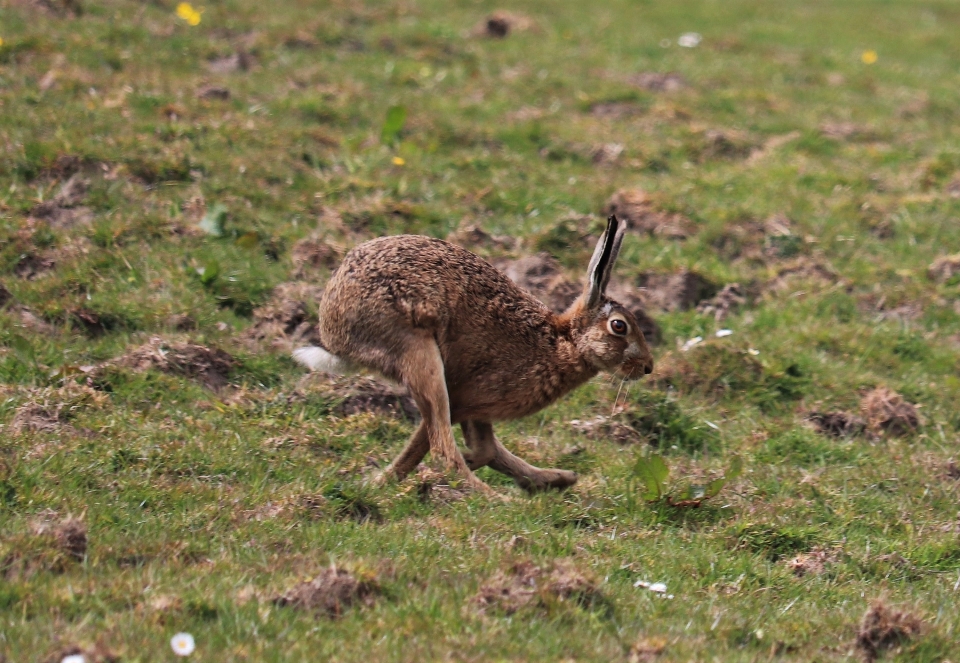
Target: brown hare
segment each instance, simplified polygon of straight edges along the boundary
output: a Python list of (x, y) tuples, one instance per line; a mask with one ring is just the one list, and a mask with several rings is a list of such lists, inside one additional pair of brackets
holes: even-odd
[[(471, 472), (485, 465), (512, 477), (527, 490), (568, 487), (577, 481), (576, 472), (536, 468), (512, 454), (494, 437), (492, 422), (519, 418), (535, 413), (601, 372), (609, 370), (630, 381), (651, 373), (654, 360), (632, 313), (604, 294), (624, 236), (625, 225), (611, 215), (591, 259), (583, 294), (563, 314), (556, 314), (480, 257), (452, 243), (423, 236), (403, 235), (373, 239), (352, 249), (332, 276), (319, 303), (319, 332), (323, 347), (299, 348), (293, 357), (311, 369), (339, 373), (363, 366), (409, 388), (423, 419), (405, 448), (379, 477), (402, 479), (418, 465), (429, 449), (473, 489), (493, 492)], [(456, 445), (451, 426), (460, 423), (469, 452), (461, 454)]]

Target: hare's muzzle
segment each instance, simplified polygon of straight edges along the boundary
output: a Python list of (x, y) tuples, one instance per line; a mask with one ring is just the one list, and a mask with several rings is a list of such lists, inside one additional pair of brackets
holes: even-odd
[(623, 377), (628, 380), (634, 380), (642, 378), (645, 375), (649, 375), (653, 369), (653, 359), (648, 350), (637, 357), (626, 357), (617, 372)]

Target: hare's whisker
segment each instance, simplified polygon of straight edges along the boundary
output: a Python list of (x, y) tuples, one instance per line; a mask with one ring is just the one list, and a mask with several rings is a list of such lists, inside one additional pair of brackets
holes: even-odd
[(617, 405), (621, 391), (626, 380), (625, 378), (622, 378), (615, 398), (611, 415), (612, 416), (616, 415)]

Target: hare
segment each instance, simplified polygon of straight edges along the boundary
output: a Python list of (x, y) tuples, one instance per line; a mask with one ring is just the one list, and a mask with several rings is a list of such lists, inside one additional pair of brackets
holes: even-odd
[[(409, 388), (423, 419), (404, 449), (380, 476), (380, 480), (406, 477), (431, 450), (447, 468), (461, 476), (470, 488), (493, 493), (472, 471), (487, 465), (514, 478), (526, 490), (569, 487), (578, 480), (575, 472), (534, 467), (509, 452), (494, 436), (492, 422), (519, 418), (535, 413), (601, 372), (609, 370), (630, 381), (651, 373), (654, 360), (632, 313), (604, 294), (624, 236), (625, 225), (611, 216), (591, 258), (583, 293), (563, 314), (556, 314), (477, 255), (448, 242), (423, 236), (405, 235), (375, 238), (352, 249), (332, 276), (319, 303), (319, 330), (322, 346), (295, 350), (294, 358), (311, 369), (339, 373), (363, 366)], [(469, 452), (461, 454), (456, 445), (451, 426), (460, 423)]]

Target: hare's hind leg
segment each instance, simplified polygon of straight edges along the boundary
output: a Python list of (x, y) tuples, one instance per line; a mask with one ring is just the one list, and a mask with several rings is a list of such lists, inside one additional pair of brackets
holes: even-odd
[[(496, 448), (493, 443), (492, 428), (489, 424), (485, 424), (471, 420), (460, 422), (465, 441), (470, 451), (463, 454), (468, 467), (474, 471), (489, 464), (496, 457)], [(490, 435), (483, 435), (483, 425), (490, 429)]]
[(426, 418), (423, 418), (417, 429), (402, 451), (394, 460), (376, 479), (376, 483), (381, 484), (385, 483), (387, 479), (394, 477), (399, 480), (405, 478), (423, 459), (429, 449), (429, 432)]
[(472, 470), (487, 465), (495, 470), (512, 477), (520, 487), (530, 491), (542, 490), (550, 488), (562, 489), (573, 485), (577, 480), (577, 474), (571, 471), (556, 469), (541, 469), (531, 465), (508, 451), (496, 438), (491, 423), (471, 421), (462, 426), (465, 439), (472, 452), (468, 461)]
[[(399, 367), (403, 381), (411, 392), (423, 418), (420, 430), (425, 430), (430, 449), (438, 458), (448, 471), (453, 471), (462, 477), (470, 488), (489, 494), (495, 494), (491, 488), (475, 477), (456, 445), (451, 426), (449, 401), (446, 387), (443, 364), (439, 349), (432, 337), (424, 335), (411, 338), (401, 359)], [(411, 462), (416, 454), (413, 448), (417, 438), (416, 434), (394, 465), (407, 456)]]

